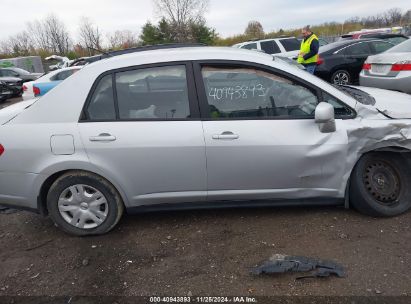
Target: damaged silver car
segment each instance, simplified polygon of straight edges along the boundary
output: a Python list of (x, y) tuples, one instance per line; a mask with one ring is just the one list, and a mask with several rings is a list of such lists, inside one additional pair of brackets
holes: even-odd
[(265, 54), (232, 48), (186, 47), (168, 49), (163, 47), (158, 49), (117, 56), (87, 66), (37, 101), (25, 101), (0, 110), (0, 204), (34, 211), (51, 217), (64, 231), (77, 235), (101, 234), (109, 231), (117, 224), (124, 212), (215, 207), (302, 205), (347, 205), (373, 216), (395, 216), (408, 210), (411, 205), (411, 153), (411, 97), (405, 94), (370, 88), (335, 87), (296, 67)]

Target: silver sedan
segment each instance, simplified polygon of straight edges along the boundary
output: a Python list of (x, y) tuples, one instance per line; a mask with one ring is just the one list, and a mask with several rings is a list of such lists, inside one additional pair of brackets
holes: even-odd
[(89, 235), (106, 233), (118, 223), (123, 213), (176, 209), (244, 206), (315, 205), (344, 205), (373, 216), (396, 216), (411, 208), (410, 152), (411, 148), (411, 95), (371, 88), (335, 87), (294, 66), (265, 54), (231, 48), (185, 47), (169, 49), (160, 46), (159, 49), (118, 56), (88, 65), (40, 99), (25, 101), (0, 110), (0, 204), (34, 211), (51, 217), (58, 227), (73, 235)]
[(399, 91), (411, 94), (411, 39), (409, 39), (381, 54), (368, 57), (360, 74), (360, 84), (364, 86), (374, 87)]

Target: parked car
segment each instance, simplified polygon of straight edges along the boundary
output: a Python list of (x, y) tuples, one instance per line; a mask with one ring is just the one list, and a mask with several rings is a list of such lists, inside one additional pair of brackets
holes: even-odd
[(22, 85), (23, 87), (23, 80), (19, 78), (13, 77), (0, 77), (0, 81), (1, 81), (8, 85), (9, 91), (10, 89), (12, 93), (11, 97), (14, 97), (21, 96), (23, 92)]
[(409, 39), (410, 38), (406, 36), (401, 34), (388, 33), (384, 32), (378, 32), (372, 31), (370, 32), (363, 32), (352, 34), (342, 35), (340, 39), (341, 40), (362, 39), (374, 39), (385, 40), (395, 45)]
[(393, 44), (382, 40), (352, 40), (340, 41), (321, 47), (319, 53), (319, 58), (315, 75), (333, 84), (342, 85), (357, 83), (359, 79), (359, 74), (361, 71), (365, 61), (369, 55), (378, 54), (394, 46)]
[(411, 208), (411, 133), (411, 95), (370, 88), (335, 87), (304, 71), (269, 55), (230, 48), (194, 47), (175, 49), (161, 49), (135, 53), (104, 60), (85, 67), (42, 98), (15, 104), (0, 111), (0, 203), (49, 215), (64, 231), (77, 235), (89, 235), (105, 233), (115, 227), (125, 210), (129, 212), (212, 207), (321, 204), (326, 205), (350, 205), (364, 213), (374, 216), (395, 216)]
[(2, 102), (6, 100), (12, 96), (12, 91), (8, 85), (4, 82), (0, 80), (0, 102)]
[(374, 87), (399, 91), (411, 94), (411, 40), (407, 40), (400, 44), (395, 46), (383, 53), (371, 56), (367, 59), (360, 74), (360, 85), (365, 86)]
[(53, 71), (65, 68), (70, 66), (71, 60), (70, 60), (66, 57), (56, 55), (52, 55), (50, 56), (45, 58), (45, 61), (53, 61), (57, 63), (53, 65), (51, 65), (48, 67), (49, 71)]
[(280, 37), (282, 38), (269, 39), (250, 41), (237, 44), (233, 45), (233, 47), (244, 49), (253, 50), (260, 50), (268, 54), (272, 55), (281, 53), (282, 56), (293, 57), (297, 57), (300, 48), (301, 42), (297, 38), (293, 37)]
[(77, 67), (72, 67), (59, 69), (51, 72), (41, 77), (34, 81), (24, 83), (23, 88), (23, 99), (26, 100), (34, 98), (38, 96), (42, 96), (50, 90), (59, 84), (64, 80), (82, 68), (82, 65)]
[(10, 67), (11, 68), (0, 68), (0, 77), (12, 77), (19, 78), (23, 80), (23, 82), (30, 81), (32, 81), (42, 76), (44, 74), (42, 73), (31, 73), (23, 69)]

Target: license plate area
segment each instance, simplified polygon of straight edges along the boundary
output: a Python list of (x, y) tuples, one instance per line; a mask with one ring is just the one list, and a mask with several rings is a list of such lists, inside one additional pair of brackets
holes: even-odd
[(391, 65), (381, 64), (372, 64), (371, 68), (371, 72), (374, 74), (376, 74), (385, 75), (389, 73), (391, 69)]

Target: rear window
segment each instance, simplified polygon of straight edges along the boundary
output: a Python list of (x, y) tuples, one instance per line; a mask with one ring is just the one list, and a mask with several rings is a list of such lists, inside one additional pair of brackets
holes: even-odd
[(254, 50), (252, 49), (257, 49), (257, 44), (255, 43), (249, 43), (251, 44), (247, 44), (241, 47), (241, 48), (245, 49)]
[(411, 39), (409, 39), (397, 45), (388, 50), (387, 53), (405, 52), (411, 52)]
[(280, 42), (288, 53), (288, 51), (293, 51), (301, 49), (300, 48), (301, 44), (299, 40), (295, 38), (290, 38), (288, 39), (283, 39), (279, 40)]

